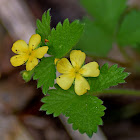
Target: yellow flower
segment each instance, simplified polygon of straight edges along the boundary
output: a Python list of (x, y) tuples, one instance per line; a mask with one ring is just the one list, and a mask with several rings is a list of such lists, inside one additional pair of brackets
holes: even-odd
[(14, 43), (12, 47), (12, 51), (18, 55), (13, 56), (10, 60), (11, 64), (16, 67), (17, 66), (19, 66), (25, 63), (26, 62), (27, 62), (26, 65), (26, 70), (29, 71), (33, 69), (38, 63), (38, 59), (37, 58), (41, 59), (47, 52), (48, 50), (48, 46), (45, 46), (38, 48), (37, 47), (39, 44), (41, 40), (41, 36), (39, 34), (36, 34), (32, 35), (29, 41), (29, 45), (27, 45), (27, 43), (23, 40), (19, 40)]
[(67, 90), (69, 89), (74, 81), (75, 79), (75, 91), (77, 95), (82, 95), (86, 93), (88, 89), (89, 90), (90, 90), (90, 86), (88, 82), (84, 77), (95, 77), (99, 76), (100, 72), (98, 63), (96, 62), (91, 62), (83, 66), (82, 66), (84, 62), (86, 57), (85, 53), (80, 51), (81, 50), (73, 50), (72, 52), (71, 50), (70, 57), (71, 63), (65, 58), (60, 59), (57, 63), (57, 68), (58, 72), (64, 74), (58, 77), (57, 77), (56, 81), (57, 83), (62, 89)]
[(57, 58), (55, 58), (54, 62), (56, 66), (57, 63), (60, 59)]

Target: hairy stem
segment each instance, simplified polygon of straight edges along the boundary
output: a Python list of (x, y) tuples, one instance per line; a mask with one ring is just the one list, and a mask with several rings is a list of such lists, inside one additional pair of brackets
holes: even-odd
[(118, 47), (125, 60), (132, 63), (133, 61), (133, 59), (128, 55), (123, 47), (119, 46)]
[(101, 92), (94, 93), (94, 95), (98, 96), (103, 95), (125, 95), (136, 96), (140, 96), (140, 90), (136, 90), (122, 89), (108, 89), (110, 90), (105, 90)]
[(118, 60), (107, 57), (102, 57), (96, 56), (92, 56), (93, 59), (100, 59), (108, 61), (114, 63), (116, 63), (123, 67), (131, 67), (131, 64), (129, 63), (124, 63)]

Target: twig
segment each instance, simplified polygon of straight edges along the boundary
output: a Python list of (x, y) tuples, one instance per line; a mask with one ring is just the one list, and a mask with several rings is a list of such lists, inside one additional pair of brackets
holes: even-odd
[(94, 93), (92, 94), (96, 96), (107, 95), (125, 95), (136, 96), (140, 96), (140, 90), (136, 90), (122, 89), (108, 89), (110, 90), (105, 90), (101, 92)]
[(123, 67), (131, 67), (132, 66), (131, 63), (125, 63), (118, 60), (107, 57), (102, 57), (96, 56), (92, 56), (92, 58), (97, 59), (101, 59), (114, 63), (116, 63)]

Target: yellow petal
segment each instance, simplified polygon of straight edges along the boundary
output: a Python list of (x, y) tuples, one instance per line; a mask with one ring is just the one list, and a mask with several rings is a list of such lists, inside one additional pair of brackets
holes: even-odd
[(38, 62), (37, 58), (33, 57), (29, 57), (29, 59), (26, 64), (26, 69), (27, 71), (31, 71), (38, 63)]
[(69, 74), (65, 74), (63, 75), (62, 75), (58, 77), (57, 77), (56, 81), (57, 83), (62, 89), (67, 90), (70, 88), (74, 80), (74, 76), (72, 76)]
[(74, 68), (78, 70), (79, 69), (80, 69), (85, 60), (86, 56), (85, 53), (79, 50), (74, 50), (72, 51), (71, 51), (70, 55), (70, 59), (72, 64)]
[(59, 58), (55, 58), (54, 62), (56, 66), (57, 63), (60, 59)]
[(13, 56), (10, 60), (11, 64), (16, 67), (17, 66), (19, 66), (23, 64), (27, 61), (28, 57), (28, 55), (24, 54), (20, 54), (22, 55), (17, 55)]
[(20, 54), (27, 53), (28, 49), (28, 47), (27, 43), (23, 40), (19, 40), (15, 42), (12, 47), (12, 51), (17, 54)]
[(32, 53), (33, 56), (40, 59), (41, 58), (46, 54), (48, 50), (48, 46), (44, 46), (37, 49), (35, 49)]
[(82, 67), (79, 71), (79, 73), (83, 75), (85, 77), (95, 77), (99, 76), (100, 72), (98, 63), (96, 62), (91, 62), (87, 64)]
[(74, 69), (68, 60), (69, 59), (63, 58), (57, 62), (57, 68), (58, 72), (65, 74), (72, 73), (74, 72)]
[(30, 51), (35, 49), (39, 44), (41, 40), (41, 36), (39, 34), (36, 34), (32, 35), (29, 41), (29, 49)]
[(79, 74), (77, 74), (75, 80), (75, 93), (78, 95), (82, 95), (86, 93), (88, 89), (89, 90), (90, 90), (90, 86), (86, 79)]

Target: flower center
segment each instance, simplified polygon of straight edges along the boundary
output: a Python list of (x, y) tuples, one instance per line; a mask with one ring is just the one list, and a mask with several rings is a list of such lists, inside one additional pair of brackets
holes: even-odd
[(32, 50), (28, 50), (28, 54), (29, 56), (33, 55), (33, 48)]
[(29, 51), (28, 54), (30, 57), (32, 55), (32, 51)]
[(31, 56), (32, 54), (32, 52), (29, 52), (28, 55)]
[(74, 69), (75, 69), (74, 73), (75, 71), (75, 74), (79, 74), (79, 70), (81, 69), (75, 67)]

